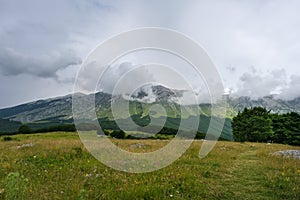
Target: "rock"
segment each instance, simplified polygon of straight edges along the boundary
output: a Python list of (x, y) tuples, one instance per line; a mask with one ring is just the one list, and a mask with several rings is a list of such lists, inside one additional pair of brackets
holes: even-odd
[(282, 151), (278, 151), (272, 154), (272, 155), (281, 156), (289, 158), (300, 159), (300, 150), (286, 150)]
[(23, 144), (19, 146), (15, 147), (18, 149), (26, 147), (31, 147), (35, 145), (33, 143), (29, 143), (27, 144)]
[(147, 145), (140, 143), (136, 143), (131, 145), (130, 146), (130, 147), (135, 148), (142, 148)]

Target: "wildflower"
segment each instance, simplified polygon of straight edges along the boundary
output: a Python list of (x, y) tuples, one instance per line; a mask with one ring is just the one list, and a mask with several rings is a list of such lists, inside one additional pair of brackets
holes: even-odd
[(173, 196), (171, 193), (170, 195), (171, 199)]
[(38, 156), (33, 156), (33, 158), (36, 158)]

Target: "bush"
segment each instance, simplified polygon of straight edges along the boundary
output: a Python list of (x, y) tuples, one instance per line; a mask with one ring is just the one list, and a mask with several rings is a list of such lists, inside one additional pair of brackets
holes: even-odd
[(70, 132), (75, 132), (76, 130), (75, 125), (73, 124), (62, 124), (60, 125), (56, 125), (52, 126), (39, 129), (38, 129), (32, 132), (38, 133), (51, 132), (61, 131)]
[(124, 139), (126, 135), (124, 131), (120, 130), (116, 130), (114, 131), (109, 135), (112, 137), (120, 139)]
[(20, 126), (18, 130), (19, 133), (24, 134), (28, 134), (32, 132), (32, 131), (31, 129), (28, 125), (24, 124)]
[(3, 139), (3, 141), (12, 141), (13, 139), (13, 138), (9, 136), (5, 136)]
[(198, 131), (196, 134), (195, 140), (196, 139), (204, 139), (206, 135), (205, 133), (202, 133)]

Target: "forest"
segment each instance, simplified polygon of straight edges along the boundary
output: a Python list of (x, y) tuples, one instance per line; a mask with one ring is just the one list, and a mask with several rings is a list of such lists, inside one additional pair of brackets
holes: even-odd
[(295, 145), (300, 145), (300, 116), (297, 112), (284, 113), (286, 114), (273, 113), (265, 108), (261, 107), (254, 107), (252, 108), (246, 108), (236, 116), (232, 119), (232, 126), (234, 138), (235, 141), (244, 142), (244, 141), (257, 142), (270, 142), (286, 144)]

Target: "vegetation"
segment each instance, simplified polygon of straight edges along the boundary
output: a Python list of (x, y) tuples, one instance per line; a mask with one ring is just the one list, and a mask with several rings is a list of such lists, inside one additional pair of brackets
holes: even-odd
[(6, 198), (10, 200), (19, 199), (25, 199), (26, 193), (27, 193), (27, 189), (28, 179), (21, 175), (17, 172), (12, 172), (8, 174), (5, 179), (5, 188)]
[(56, 125), (52, 126), (39, 129), (32, 131), (33, 133), (37, 133), (54, 132), (60, 131), (71, 132), (75, 132), (76, 130), (75, 125), (73, 124), (63, 124), (59, 125)]
[[(289, 159), (271, 155), (275, 151), (290, 149), (300, 149), (300, 147), (292, 147), (287, 145), (277, 144), (268, 145), (263, 143), (252, 143), (218, 142), (211, 153), (205, 159), (199, 159), (198, 154), (202, 141), (195, 141), (186, 153), (171, 165), (163, 169), (145, 174), (133, 174), (120, 172), (107, 167), (92, 157), (82, 144), (76, 133), (68, 132), (52, 132), (54, 133), (31, 134), (23, 134), (11, 136), (14, 140), (5, 142), (0, 140), (0, 199), (51, 199), (226, 199), (300, 199), (300, 175), (299, 160)], [(169, 140), (126, 140), (110, 139), (124, 150), (136, 152), (151, 152), (168, 144)], [(145, 144), (140, 148), (135, 148), (133, 144)], [(34, 144), (26, 147), (22, 144)]]
[(4, 136), (3, 139), (3, 141), (9, 141), (13, 140), (13, 138), (9, 136)]
[(273, 114), (269, 111), (264, 108), (260, 107), (249, 108), (245, 108), (243, 112), (239, 112), (237, 116), (233, 118), (232, 125), (233, 132), (235, 140), (243, 142), (245, 141), (258, 142), (263, 142), (272, 141), (278, 143), (288, 144), (295, 145), (300, 145), (300, 114), (292, 112), (285, 114)]
[(274, 142), (279, 143), (295, 145), (300, 145), (300, 116), (298, 113), (292, 112), (291, 113), (283, 114), (282, 115), (276, 114), (271, 115), (271, 116), (273, 123), (274, 136), (273, 139)]
[(264, 108), (259, 107), (255, 107), (250, 109), (246, 108), (245, 108), (243, 112), (239, 112), (237, 116), (233, 118), (232, 124), (233, 132), (236, 141), (245, 142), (243, 141), (260, 142), (265, 142), (273, 136), (272, 121), (269, 115), (271, 111), (268, 111)]
[[(175, 136), (178, 131), (184, 131), (189, 130), (189, 127), (180, 127), (183, 128), (179, 130), (180, 125), (181, 121), (185, 120), (190, 121), (196, 120), (196, 117), (192, 118), (192, 117), (185, 119), (168, 117), (165, 124), (163, 128), (158, 127), (154, 124), (149, 126), (149, 121), (148, 117), (138, 117), (137, 115), (134, 115), (132, 120), (136, 123), (143, 128), (138, 128), (137, 131), (145, 132), (151, 134), (157, 133), (161, 135), (171, 136)], [(196, 138), (200, 139), (204, 138), (204, 137), (208, 130), (210, 121), (212, 116), (199, 115), (199, 125)], [(119, 131), (120, 129), (116, 122), (107, 118), (98, 119), (100, 125), (103, 130), (110, 131)], [(233, 138), (231, 126), (231, 119), (225, 119), (225, 123), (219, 140), (228, 140), (232, 142)], [(126, 127), (126, 131), (131, 131), (131, 127), (127, 127), (126, 126), (128, 118), (123, 120), (118, 120), (118, 123), (121, 123), (125, 127)], [(143, 127), (147, 125), (147, 128)], [(89, 129), (94, 131), (95, 129)]]
[[(136, 131), (151, 133), (157, 133), (160, 129), (159, 135), (173, 136), (177, 133), (180, 126), (181, 120), (192, 121), (196, 120), (196, 118), (199, 118), (200, 124), (199, 122), (198, 132), (207, 133), (207, 132), (211, 118), (211, 116), (202, 115), (198, 116), (191, 116), (187, 118), (173, 117), (168, 117), (164, 126), (162, 130), (154, 123), (153, 125), (149, 125), (150, 121), (150, 116), (144, 116), (135, 114), (131, 116), (131, 119), (124, 119), (118, 120), (118, 123), (122, 123), (126, 130), (127, 131), (131, 131), (132, 127), (126, 127), (127, 124), (128, 120), (132, 120), (141, 127)], [(7, 129), (7, 131), (3, 131), (0, 135), (9, 135), (18, 133), (18, 127), (25, 125), (29, 127), (32, 130), (29, 132), (34, 133), (48, 132), (63, 131), (74, 132), (76, 130), (74, 125), (72, 119), (66, 120), (62, 120), (58, 118), (47, 118), (46, 120), (34, 122), (26, 124), (22, 124), (18, 122), (13, 122), (8, 120), (4, 120), (5, 124), (2, 123), (0, 118), (0, 132), (4, 126), (5, 128), (8, 121), (11, 127), (16, 126), (15, 130), (13, 129)], [(106, 118), (99, 118), (98, 121), (101, 127), (105, 131), (111, 131), (120, 130), (119, 126), (117, 125), (116, 121), (105, 117)], [(221, 140), (233, 140), (231, 125), (231, 119), (225, 119), (225, 124), (221, 136)], [(93, 124), (83, 123), (76, 127), (79, 130), (96, 130), (100, 131), (98, 127)], [(189, 129), (189, 125), (188, 127), (182, 127), (182, 131)], [(144, 127), (147, 126), (147, 128)]]
[(0, 132), (5, 133), (9, 133), (16, 132), (18, 131), (18, 127), (22, 126), (21, 125), (21, 123), (19, 122), (13, 121), (6, 119), (1, 119), (0, 117)]
[(110, 135), (111, 137), (120, 139), (124, 139), (126, 136), (125, 132), (121, 130), (114, 130)]
[(26, 124), (24, 124), (20, 126), (18, 132), (22, 134), (28, 134), (32, 132), (31, 128)]

